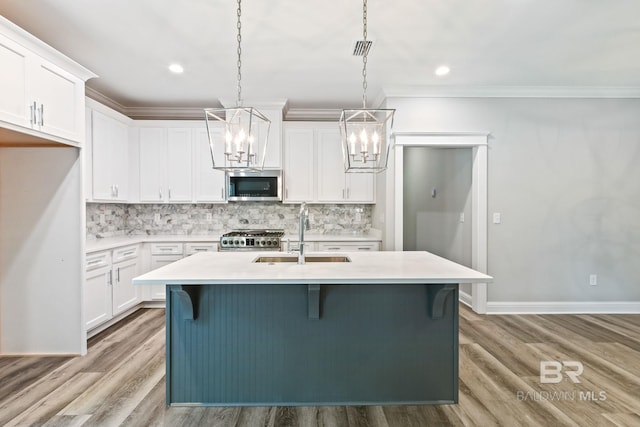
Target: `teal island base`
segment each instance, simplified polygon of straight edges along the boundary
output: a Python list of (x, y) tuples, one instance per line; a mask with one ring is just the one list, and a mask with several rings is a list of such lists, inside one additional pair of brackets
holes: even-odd
[(458, 398), (458, 284), (218, 284), (214, 285), (167, 285), (167, 405), (244, 405), (338, 405), (433, 404), (456, 403)]

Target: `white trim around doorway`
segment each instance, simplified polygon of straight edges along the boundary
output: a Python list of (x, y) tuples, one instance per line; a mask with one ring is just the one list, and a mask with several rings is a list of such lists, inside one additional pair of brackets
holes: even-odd
[[(403, 150), (405, 146), (413, 146), (443, 148), (472, 148), (473, 163), (472, 172), (472, 268), (483, 273), (487, 273), (488, 191), (488, 132), (395, 132), (390, 136), (395, 140), (394, 151), (394, 195), (393, 199), (395, 214), (394, 245), (397, 251), (403, 249)], [(482, 283), (472, 284), (471, 306), (474, 311), (480, 313), (487, 313), (487, 283)]]

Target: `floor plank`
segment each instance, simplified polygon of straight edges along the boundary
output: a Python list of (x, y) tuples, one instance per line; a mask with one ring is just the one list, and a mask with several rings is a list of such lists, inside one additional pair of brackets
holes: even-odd
[[(336, 406), (304, 407), (165, 407), (164, 309), (144, 309), (90, 339), (88, 356), (75, 358), (53, 357), (0, 357), (0, 425), (97, 426), (310, 426), (359, 426), (389, 427), (400, 426), (515, 426), (560, 425), (640, 426), (640, 315), (478, 315), (465, 306), (460, 306), (459, 404), (450, 405)], [(557, 384), (542, 384), (539, 377), (540, 361), (580, 361), (585, 369), (578, 384), (566, 379)], [(599, 392), (605, 392), (606, 400), (589, 399)]]

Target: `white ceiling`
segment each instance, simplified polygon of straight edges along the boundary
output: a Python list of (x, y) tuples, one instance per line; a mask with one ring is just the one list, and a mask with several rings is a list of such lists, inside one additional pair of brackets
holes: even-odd
[[(368, 0), (369, 38), (375, 40), (368, 64), (368, 97), (372, 102), (385, 94), (436, 89), (527, 87), (595, 87), (623, 90), (640, 88), (640, 0)], [(99, 75), (87, 85), (124, 107), (194, 107), (217, 106), (220, 99), (234, 101), (236, 92), (236, 2), (229, 0), (1, 0), (0, 11), (2, 15)], [(242, 4), (242, 77), (243, 97), (248, 100), (288, 99), (290, 108), (336, 108), (361, 106), (362, 92), (362, 59), (351, 55), (354, 41), (362, 38), (362, 1), (356, 0), (288, 1), (245, 0)], [(183, 75), (172, 75), (166, 67), (176, 61), (186, 67)], [(445, 78), (433, 74), (439, 64), (449, 64), (452, 72)]]

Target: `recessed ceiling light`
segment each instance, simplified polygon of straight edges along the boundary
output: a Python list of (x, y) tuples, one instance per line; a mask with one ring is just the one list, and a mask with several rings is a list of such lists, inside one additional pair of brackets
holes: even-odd
[(184, 72), (184, 68), (179, 64), (175, 63), (169, 66), (169, 70), (174, 73), (176, 74), (180, 74)]
[(450, 70), (449, 66), (443, 65), (436, 68), (435, 73), (438, 76), (444, 76), (449, 74)]

